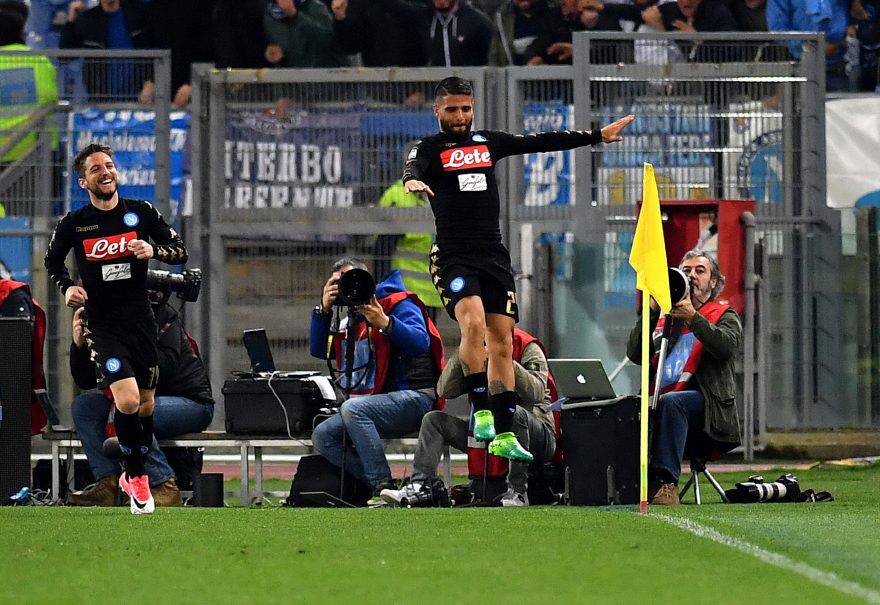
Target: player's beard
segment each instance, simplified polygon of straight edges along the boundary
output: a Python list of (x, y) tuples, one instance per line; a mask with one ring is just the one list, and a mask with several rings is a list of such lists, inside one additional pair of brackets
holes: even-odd
[(472, 124), (472, 120), (467, 123), (464, 127), (457, 130), (453, 129), (453, 124), (440, 118), (440, 127), (442, 132), (452, 137), (462, 139), (467, 138), (470, 134)]
[(102, 201), (108, 201), (113, 198), (116, 194), (118, 190), (118, 182), (114, 180), (112, 190), (108, 192), (101, 189), (101, 185), (99, 183), (94, 187), (90, 187), (89, 190), (96, 198)]

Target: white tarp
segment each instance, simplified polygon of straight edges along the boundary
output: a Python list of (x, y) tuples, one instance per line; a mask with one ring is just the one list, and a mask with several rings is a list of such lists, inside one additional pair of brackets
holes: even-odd
[(834, 208), (850, 208), (856, 205), (880, 205), (880, 95), (871, 97), (829, 100), (826, 104), (827, 206)]

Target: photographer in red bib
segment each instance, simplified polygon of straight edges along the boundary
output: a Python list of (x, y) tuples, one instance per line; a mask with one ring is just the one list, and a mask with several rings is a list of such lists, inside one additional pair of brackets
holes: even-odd
[(420, 140), (408, 156), (403, 176), (406, 192), (428, 194), (436, 225), (436, 239), (430, 254), (431, 275), (446, 310), (459, 324), (461, 335), (459, 357), (469, 398), (474, 410), (474, 438), (489, 442), (489, 452), (503, 458), (530, 461), (534, 458), (518, 441), (512, 430), (517, 399), (512, 358), (514, 324), (518, 319), (518, 309), (509, 253), (502, 241), (499, 220), (500, 201), (495, 175), (495, 163), (507, 156), (569, 149), (621, 140), (620, 132), (635, 118), (630, 115), (599, 130), (550, 132), (526, 135), (515, 135), (498, 131), (472, 131), (474, 97), (471, 83), (460, 78), (449, 76), (436, 85), (433, 109), (441, 132)]
[[(692, 250), (685, 255), (679, 267), (690, 279), (690, 293), (674, 305), (669, 316), (673, 322), (670, 336), (669, 351), (661, 372), (661, 393), (654, 419), (654, 433), (649, 471), (649, 490), (652, 505), (679, 505), (678, 483), (681, 471), (681, 462), (687, 446), (693, 456), (715, 448), (720, 452), (730, 451), (740, 443), (739, 424), (735, 402), (736, 385), (734, 371), (734, 360), (742, 342), (742, 327), (739, 317), (731, 306), (716, 299), (724, 288), (725, 279), (716, 260), (707, 253), (700, 250)], [(650, 313), (652, 328), (652, 366), (656, 370), (660, 338), (667, 317), (661, 317), (657, 303), (652, 298)], [(638, 365), (641, 360), (641, 318), (630, 333), (627, 349), (627, 357)]]
[[(155, 207), (146, 201), (121, 198), (118, 191), (118, 172), (109, 147), (93, 142), (79, 152), (74, 161), (79, 186), (88, 192), (89, 204), (64, 216), (57, 225), (44, 258), (47, 271), (60, 289), (69, 308), (86, 307), (82, 315), (83, 335), (96, 368), (99, 387), (110, 389), (115, 405), (115, 425), (126, 468), (118, 483), (130, 499), (132, 514), (152, 514), (155, 505), (144, 466), (144, 458), (153, 442), (153, 417), (154, 395), (158, 380), (157, 326), (148, 298), (146, 282), (149, 259), (154, 258), (172, 266), (186, 263), (187, 253), (180, 237), (168, 224)], [(70, 276), (64, 260), (72, 248), (83, 286), (76, 285)]]

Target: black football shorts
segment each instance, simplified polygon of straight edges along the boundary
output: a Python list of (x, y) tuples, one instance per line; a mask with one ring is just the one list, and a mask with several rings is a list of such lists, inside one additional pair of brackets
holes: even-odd
[(89, 318), (84, 312), (83, 319), (84, 337), (92, 359), (96, 366), (98, 386), (106, 389), (113, 383), (126, 378), (135, 377), (139, 389), (155, 389), (158, 383), (158, 369), (157, 326), (152, 317), (121, 323), (100, 321), (94, 318)]
[(448, 314), (455, 320), (455, 306), (462, 299), (469, 296), (477, 296), (483, 301), (484, 312), (508, 316), (518, 321), (518, 308), (516, 298), (516, 290), (511, 267), (509, 252), (502, 244), (487, 246), (476, 246), (460, 249), (444, 250), (435, 243), (430, 252), (430, 273), (435, 287)]

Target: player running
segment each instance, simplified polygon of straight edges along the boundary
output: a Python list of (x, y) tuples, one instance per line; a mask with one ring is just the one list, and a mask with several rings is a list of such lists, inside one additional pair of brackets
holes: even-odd
[[(84, 148), (76, 157), (74, 163), (79, 186), (88, 192), (90, 204), (67, 214), (57, 225), (45, 257), (46, 270), (60, 288), (68, 307), (86, 306), (82, 315), (85, 340), (96, 365), (99, 386), (110, 389), (116, 407), (114, 421), (125, 463), (119, 484), (130, 499), (130, 509), (133, 514), (153, 513), (154, 503), (144, 465), (144, 458), (152, 443), (154, 394), (158, 379), (157, 328), (147, 295), (146, 280), (149, 258), (155, 258), (167, 264), (184, 264), (188, 255), (181, 239), (152, 205), (146, 201), (120, 198), (118, 192), (118, 173), (109, 147), (93, 143)], [(64, 260), (72, 247), (83, 287), (76, 285), (70, 276)]]
[(499, 223), (500, 202), (494, 172), (496, 163), (506, 156), (573, 149), (582, 146), (619, 141), (621, 131), (636, 118), (632, 114), (596, 131), (560, 131), (526, 135), (515, 135), (498, 131), (471, 131), (473, 116), (473, 89), (468, 81), (450, 76), (435, 87), (435, 112), (441, 132), (421, 140), (409, 154), (403, 176), (404, 188), (411, 193), (426, 193), (429, 197), (436, 224), (436, 240), (430, 254), (431, 275), (446, 310), (459, 324), (461, 334), (460, 357), (470, 401), (474, 409), (473, 434), (478, 441), (490, 441), (489, 453), (506, 458), (531, 461), (533, 456), (519, 444), (512, 430), (516, 400), (512, 354), (513, 327), (519, 317), (509, 252), (503, 244)]

